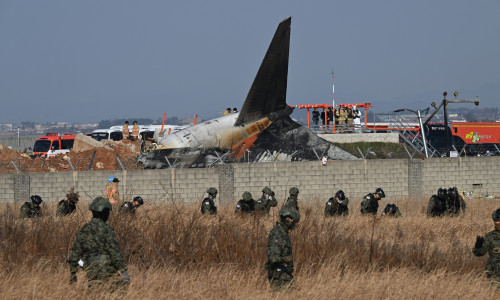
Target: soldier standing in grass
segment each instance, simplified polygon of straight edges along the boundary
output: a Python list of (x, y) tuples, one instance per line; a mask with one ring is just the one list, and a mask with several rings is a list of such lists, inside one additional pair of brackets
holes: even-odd
[(496, 283), (500, 284), (500, 208), (499, 208), (493, 212), (492, 217), (494, 222), (495, 230), (487, 233), (485, 237), (477, 236), (475, 245), (472, 251), (475, 256), (482, 256), (488, 253), (489, 255), (489, 259), (485, 269), (486, 269), (487, 277), (491, 279)]
[(247, 214), (252, 213), (255, 211), (255, 201), (252, 197), (251, 193), (247, 191), (245, 191), (242, 195), (242, 197), (237, 204), (235, 211), (235, 214), (239, 213), (243, 213)]
[(290, 196), (288, 198), (285, 204), (285, 206), (295, 208), (298, 212), (299, 210), (298, 203), (298, 199), (299, 189), (296, 187), (292, 187), (289, 191)]
[(361, 213), (364, 214), (371, 214), (376, 215), (378, 210), (379, 205), (378, 201), (385, 197), (385, 193), (384, 192), (381, 188), (377, 188), (375, 193), (370, 193), (364, 197), (363, 201), (361, 203)]
[(41, 217), (42, 215), (41, 209), (40, 205), (43, 201), (41, 197), (37, 195), (34, 195), (30, 197), (31, 203), (27, 202), (26, 202), (22, 205), (20, 209), (20, 213), (19, 217), (22, 218), (30, 218)]
[(273, 290), (278, 290), (289, 287), (292, 282), (293, 278), (292, 274), (294, 270), (292, 248), (291, 242), (289, 234), (289, 230), (293, 230), (296, 225), (300, 220), (300, 214), (294, 207), (283, 207), (280, 211), (280, 219), (270, 232), (268, 238), (267, 255), (268, 259), (266, 264), (266, 268), (268, 271), (268, 279)]
[[(112, 288), (116, 288), (122, 285), (130, 283), (130, 279), (124, 259), (113, 229), (109, 226), (106, 222), (112, 209), (110, 202), (102, 197), (98, 197), (93, 200), (89, 206), (93, 216), (92, 220), (85, 225), (77, 232), (75, 241), (68, 261), (70, 265), (70, 278), (69, 282), (73, 283), (77, 281), (76, 273), (80, 265), (86, 272), (86, 276), (89, 282), (89, 287), (97, 287), (103, 284), (110, 283)], [(121, 272), (122, 278), (120, 279), (117, 272)]]
[(349, 200), (345, 195), (345, 194), (342, 190), (338, 190), (340, 191), (337, 191), (334, 197), (332, 197), (327, 201), (324, 212), (325, 213), (325, 217), (329, 217), (337, 215), (347, 216), (349, 211), (348, 210), (348, 206)]
[(213, 215), (217, 214), (217, 208), (215, 205), (214, 201), (216, 197), (218, 192), (216, 188), (215, 187), (211, 187), (207, 190), (208, 196), (208, 197), (204, 199), (203, 200), (201, 204), (201, 213), (204, 214), (209, 214)]
[(134, 215), (137, 209), (144, 204), (143, 198), (139, 196), (135, 196), (132, 202), (127, 201), (121, 206), (119, 212), (123, 215)]
[(446, 204), (447, 198), (447, 194), (446, 189), (440, 188), (439, 187), (437, 194), (438, 195), (434, 195), (429, 199), (428, 206), (426, 212), (427, 216), (430, 217), (436, 217), (441, 216), (445, 213), (447, 209)]
[(269, 215), (271, 206), (272, 207), (276, 207), (278, 203), (275, 197), (274, 198), (275, 194), (269, 187), (265, 187), (262, 191), (262, 195), (255, 203), (255, 211), (258, 212), (262, 213), (266, 215)]
[(67, 199), (64, 199), (59, 202), (57, 206), (56, 216), (66, 216), (71, 214), (76, 211), (76, 205), (79, 200), (79, 194), (74, 192), (74, 188), (72, 187), (70, 191), (66, 196)]

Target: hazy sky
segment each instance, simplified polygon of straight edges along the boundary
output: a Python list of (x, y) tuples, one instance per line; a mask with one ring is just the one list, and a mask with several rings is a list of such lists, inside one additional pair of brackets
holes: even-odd
[(331, 70), (335, 72), (335, 97), (337, 103), (372, 102), (376, 111), (384, 112), (403, 107), (415, 109), (426, 108), (431, 101), (440, 101), (444, 90), (451, 94), (458, 89), (461, 98), (480, 98), (482, 107), (498, 106), (500, 91), (500, 1), (495, 0), (343, 1), (266, 0), (238, 1), (112, 0), (58, 1), (48, 0), (18, 1), (0, 0), (0, 123), (27, 121), (45, 122), (50, 121), (88, 122), (114, 118), (145, 117), (156, 119), (164, 115), (184, 117), (198, 114), (204, 118), (219, 116), (225, 107), (241, 107), (278, 24), (283, 19), (292, 16), (291, 42), (287, 100), (288, 104), (331, 103)]

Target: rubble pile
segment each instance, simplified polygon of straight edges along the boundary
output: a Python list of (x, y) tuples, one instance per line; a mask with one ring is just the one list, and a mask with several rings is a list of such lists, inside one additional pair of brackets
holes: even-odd
[(358, 159), (356, 157), (329, 142), (322, 139), (307, 128), (298, 124), (291, 120), (285, 120), (287, 124), (284, 126), (278, 122), (274, 123), (265, 130), (258, 137), (250, 151), (250, 155), (248, 159), (255, 162), (274, 161), (305, 161), (318, 160), (325, 154), (329, 159), (340, 160)]
[[(140, 141), (130, 141), (101, 143), (85, 136), (79, 136), (75, 141), (76, 146), (73, 151), (65, 154), (60, 154), (54, 157), (48, 159), (38, 158), (32, 158), (25, 154), (20, 154), (16, 152), (4, 145), (0, 143), (0, 173), (16, 173), (17, 171), (10, 161), (14, 162), (21, 172), (49, 172), (72, 171), (73, 167), (77, 171), (83, 171), (92, 170), (122, 170), (118, 158), (126, 170), (135, 169), (142, 169), (142, 165), (138, 164), (137, 158), (140, 148)], [(91, 166), (90, 163), (95, 150), (95, 154)], [(19, 166), (19, 159), (22, 160)]]
[(25, 166), (32, 163), (32, 159), (27, 155), (19, 153), (11, 149), (4, 144), (0, 143), (0, 173), (15, 173), (17, 172), (11, 162), (19, 166), (19, 159), (21, 159), (21, 166)]

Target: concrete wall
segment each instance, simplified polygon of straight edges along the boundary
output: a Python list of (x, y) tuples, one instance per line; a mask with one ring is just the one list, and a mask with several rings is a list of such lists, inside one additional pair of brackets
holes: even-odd
[(102, 195), (109, 175), (120, 178), (120, 192), (123, 198), (130, 200), (138, 194), (148, 201), (160, 201), (199, 202), (208, 187), (213, 186), (219, 189), (218, 205), (234, 205), (244, 191), (249, 190), (255, 198), (259, 197), (264, 186), (269, 186), (275, 191), (279, 202), (287, 198), (289, 187), (296, 186), (300, 189), (300, 199), (323, 202), (341, 188), (354, 204), (363, 196), (379, 187), (383, 188), (387, 196), (387, 200), (411, 197), (431, 196), (440, 187), (456, 186), (461, 190), (500, 195), (500, 157), (465, 158), (432, 158), (424, 160), (415, 159), (355, 160), (329, 161), (327, 166), (322, 166), (319, 161), (307, 162), (285, 162), (237, 164), (223, 165), (210, 169), (175, 169), (153, 170), (107, 171), (12, 174), (0, 174), (0, 203), (24, 202), (33, 194), (38, 194), (46, 201), (57, 201), (63, 198), (73, 185), (80, 194), (82, 200), (88, 201), (94, 197)]

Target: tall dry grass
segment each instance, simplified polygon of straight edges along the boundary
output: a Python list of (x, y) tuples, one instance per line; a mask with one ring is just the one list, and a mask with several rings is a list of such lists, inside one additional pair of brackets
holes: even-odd
[(423, 213), (428, 200), (396, 201), (401, 209), (404, 217), (399, 219), (366, 217), (359, 214), (359, 205), (352, 207), (349, 217), (323, 218), (323, 205), (301, 206), (302, 219), (291, 235), (296, 268), (296, 289), (286, 293), (274, 293), (268, 287), (265, 269), (267, 236), (277, 217), (278, 208), (273, 209), (270, 217), (239, 217), (232, 214), (234, 207), (219, 208), (219, 216), (200, 216), (198, 205), (162, 204), (148, 204), (140, 208), (136, 216), (131, 218), (111, 215), (109, 223), (114, 227), (132, 277), (132, 283), (125, 292), (110, 294), (103, 290), (87, 291), (84, 272), (79, 272), (79, 282), (71, 287), (67, 284), (69, 269), (66, 261), (77, 230), (92, 217), (82, 202), (78, 213), (66, 218), (56, 218), (54, 205), (45, 206), (46, 216), (31, 220), (21, 220), (17, 218), (19, 206), (5, 205), (0, 213), (0, 299), (39, 298), (125, 298), (133, 299), (156, 298), (233, 298), (237, 299), (262, 298), (302, 298), (327, 299), (341, 297), (360, 299), (399, 299), (408, 297), (413, 299), (430, 298), (444, 299), (461, 298), (493, 299), (500, 297), (500, 290), (490, 284), (483, 272), (487, 257), (477, 258), (471, 252), (477, 233), (483, 235), (492, 229), (491, 212), (500, 206), (500, 200), (467, 200), (468, 209), (464, 217), (427, 219)]

